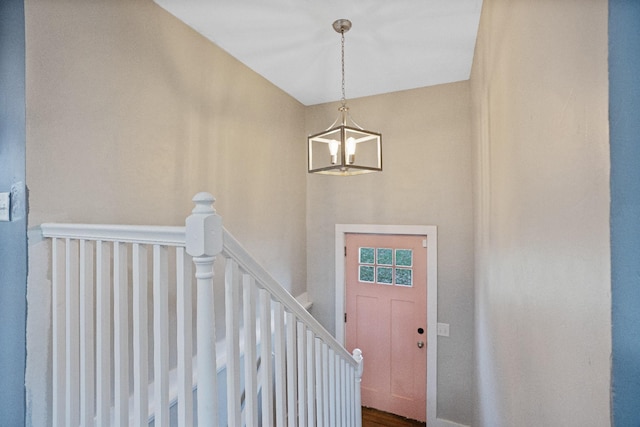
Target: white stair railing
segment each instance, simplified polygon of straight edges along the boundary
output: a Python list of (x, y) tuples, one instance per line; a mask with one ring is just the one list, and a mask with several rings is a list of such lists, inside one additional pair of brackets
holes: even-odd
[[(349, 353), (280, 285), (242, 247), (222, 226), (222, 221), (213, 208), (214, 198), (206, 192), (194, 196), (196, 206), (183, 227), (129, 226), (72, 224), (41, 224), (43, 236), (52, 239), (52, 417), (54, 426), (104, 426), (147, 425), (152, 419), (156, 427), (169, 426), (171, 409), (180, 426), (345, 426), (361, 426), (360, 402), (361, 352)], [(224, 325), (216, 325), (215, 301), (221, 297), (224, 301)], [(197, 356), (193, 354), (193, 308), (196, 312)], [(217, 380), (222, 369), (226, 370), (226, 388), (220, 389)], [(217, 258), (222, 258), (224, 266), (214, 273)], [(194, 389), (197, 401), (197, 415), (192, 410)], [(216, 341), (216, 332), (225, 338)], [(196, 307), (191, 306), (195, 295)]]

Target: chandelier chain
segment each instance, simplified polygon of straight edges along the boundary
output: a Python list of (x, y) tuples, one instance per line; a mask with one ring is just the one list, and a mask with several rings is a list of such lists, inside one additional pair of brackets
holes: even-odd
[(345, 29), (341, 30), (341, 63), (342, 85), (342, 97), (341, 101), (342, 103), (342, 107), (346, 106), (345, 83), (345, 41), (344, 30)]

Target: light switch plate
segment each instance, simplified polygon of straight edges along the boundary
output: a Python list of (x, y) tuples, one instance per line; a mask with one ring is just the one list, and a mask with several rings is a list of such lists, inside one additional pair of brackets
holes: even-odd
[(449, 324), (445, 323), (437, 323), (437, 335), (440, 336), (449, 337)]
[(8, 192), (4, 192), (0, 193), (0, 221), (10, 221), (10, 193)]

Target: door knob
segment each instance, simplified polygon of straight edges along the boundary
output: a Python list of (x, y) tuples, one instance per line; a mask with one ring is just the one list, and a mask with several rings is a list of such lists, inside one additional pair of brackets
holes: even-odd
[(418, 348), (423, 348), (424, 346), (424, 342), (422, 341), (418, 341), (417, 344)]

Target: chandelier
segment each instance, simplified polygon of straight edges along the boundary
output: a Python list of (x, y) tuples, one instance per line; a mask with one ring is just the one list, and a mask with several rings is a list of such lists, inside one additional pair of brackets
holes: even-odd
[(338, 117), (328, 129), (320, 133), (308, 137), (308, 172), (313, 173), (348, 176), (373, 172), (382, 171), (382, 155), (381, 150), (382, 134), (365, 130), (354, 122), (346, 105), (345, 86), (345, 62), (344, 58), (345, 34), (351, 28), (352, 24), (348, 19), (338, 19), (333, 24), (333, 29), (341, 35), (341, 54), (342, 90), (341, 105), (338, 109), (340, 113)]

